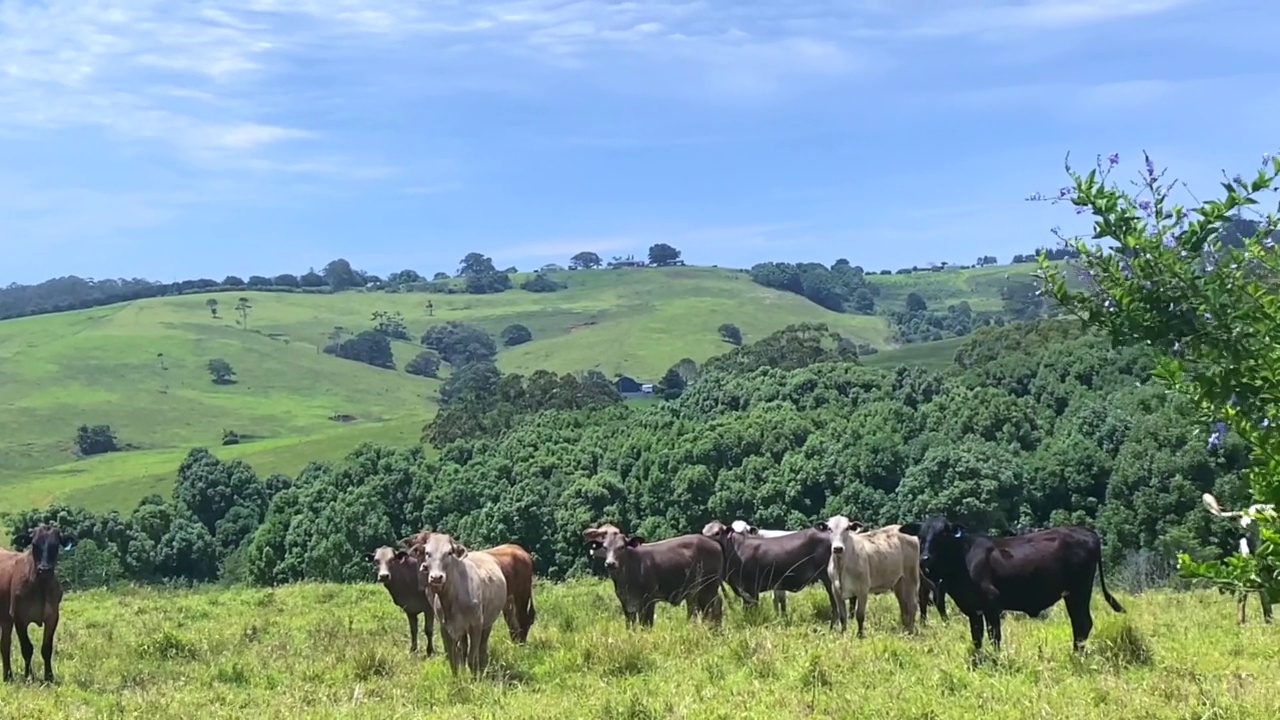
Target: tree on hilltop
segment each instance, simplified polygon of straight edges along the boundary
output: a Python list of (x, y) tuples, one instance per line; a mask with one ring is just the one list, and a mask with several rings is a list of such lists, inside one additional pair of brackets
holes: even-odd
[(235, 371), (229, 362), (221, 358), (215, 358), (209, 360), (206, 365), (207, 370), (212, 377), (213, 382), (220, 385), (233, 384), (234, 382)]
[(650, 246), (648, 253), (648, 261), (650, 265), (657, 266), (666, 266), (674, 264), (681, 259), (681, 251), (666, 243), (657, 243)]
[(596, 253), (588, 251), (584, 251), (576, 254), (570, 259), (570, 267), (576, 269), (592, 269), (600, 267), (603, 263), (601, 257)]

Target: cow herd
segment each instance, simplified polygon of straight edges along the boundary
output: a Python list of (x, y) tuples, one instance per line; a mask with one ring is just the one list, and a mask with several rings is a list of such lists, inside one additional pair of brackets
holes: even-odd
[[(718, 626), (723, 616), (725, 585), (748, 606), (756, 606), (762, 592), (771, 592), (777, 612), (787, 613), (786, 596), (816, 583), (824, 586), (831, 610), (831, 627), (846, 631), (850, 611), (856, 619), (858, 637), (863, 637), (868, 596), (892, 592), (898, 602), (903, 630), (914, 632), (917, 613), (923, 625), (931, 603), (945, 620), (947, 595), (969, 620), (973, 649), (981, 649), (984, 631), (997, 649), (1001, 642), (1001, 616), (1010, 610), (1037, 617), (1062, 600), (1072, 625), (1073, 648), (1079, 650), (1092, 632), (1091, 597), (1096, 574), (1105, 602), (1118, 613), (1125, 610), (1106, 587), (1100, 538), (1082, 526), (1062, 526), (997, 537), (975, 533), (943, 516), (871, 529), (841, 514), (796, 530), (762, 529), (743, 520), (708, 522), (701, 531), (652, 542), (607, 523), (581, 531), (589, 556), (603, 561), (628, 626), (653, 626), (656, 603), (686, 604), (688, 613)], [(490, 634), (499, 616), (503, 616), (513, 642), (523, 645), (537, 616), (533, 598), (534, 562), (529, 552), (514, 543), (472, 551), (447, 533), (423, 531), (399, 540), (400, 547), (381, 546), (364, 557), (408, 621), (411, 652), (417, 652), (420, 615), (429, 655), (435, 655), (434, 628), (437, 623), (452, 673), (481, 674), (487, 665)], [(56, 572), (57, 558), (76, 544), (74, 535), (55, 524), (43, 523), (15, 537), (15, 550), (0, 549), (0, 652), (5, 682), (13, 680), (11, 657), (12, 633), (17, 632), (28, 681), (33, 678), (30, 625), (44, 626), (41, 648), (45, 682), (54, 682), (52, 659), (63, 591)], [(1224, 512), (1208, 493), (1201, 500), (1212, 515), (1238, 519), (1247, 536), (1241, 539), (1242, 554), (1259, 542), (1250, 515), (1276, 513), (1273, 506), (1256, 506), (1245, 512)], [(1262, 596), (1264, 620), (1271, 622), (1271, 599)], [(1244, 596), (1239, 596), (1239, 620), (1244, 623)]]

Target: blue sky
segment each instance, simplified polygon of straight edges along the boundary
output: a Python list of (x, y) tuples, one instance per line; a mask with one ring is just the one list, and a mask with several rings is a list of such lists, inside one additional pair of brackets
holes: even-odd
[(1026, 203), (1021, 198), (1064, 185), (1063, 156), (1089, 164), (1098, 153), (1120, 152), (1123, 168), (1136, 173), (1143, 148), (1205, 198), (1214, 195), (1220, 170), (1249, 171), (1280, 144), (1280, 5), (1271, 0), (808, 0), (603, 1), (240, 0), (204, 3), (139, 0), (0, 0), (0, 284), (63, 275), (175, 278), (300, 272), (339, 256), (370, 272), (451, 270), (472, 249), (523, 268), (566, 259), (578, 250), (641, 255), (658, 240), (678, 246), (688, 262), (744, 266), (766, 259), (849, 260), (873, 269), (1022, 252), (1053, 241), (1048, 228), (1076, 222), (1070, 208)]

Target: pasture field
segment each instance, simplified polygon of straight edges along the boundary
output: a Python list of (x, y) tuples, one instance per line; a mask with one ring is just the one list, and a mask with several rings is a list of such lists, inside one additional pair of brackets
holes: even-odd
[(20, 682), (0, 689), (0, 713), (6, 717), (87, 718), (117, 717), (288, 718), (597, 718), (604, 720), (830, 717), (956, 720), (1263, 718), (1280, 717), (1277, 627), (1235, 625), (1232, 599), (1210, 592), (1120, 595), (1128, 614), (1118, 616), (1095, 597), (1095, 631), (1084, 658), (1072, 657), (1066, 613), (1059, 604), (1043, 622), (1010, 615), (1005, 624), (1005, 647), (976, 668), (970, 667), (967, 622), (954, 611), (945, 624), (931, 612), (929, 626), (914, 638), (898, 631), (896, 604), (890, 595), (871, 599), (866, 639), (828, 632), (826, 599), (820, 587), (791, 597), (789, 620), (778, 620), (769, 606), (747, 615), (736, 598), (727, 603), (725, 626), (717, 631), (685, 619), (683, 608), (660, 605), (654, 629), (628, 632), (608, 582), (585, 580), (536, 588), (538, 615), (527, 646), (513, 646), (500, 619), (494, 629), (488, 677), (452, 679), (441, 649), (435, 658), (409, 656), (405, 618), (380, 585), (296, 585), (274, 589), (93, 591), (67, 595), (54, 663), (59, 682), (51, 687)]
[(980, 268), (948, 269), (936, 272), (919, 272), (902, 275), (882, 275), (868, 276), (869, 281), (881, 289), (876, 301), (879, 308), (898, 310), (904, 309), (907, 296), (912, 292), (920, 294), (932, 310), (945, 310), (946, 306), (967, 300), (974, 311), (999, 311), (1002, 307), (1001, 291), (1009, 280), (1030, 278), (1039, 268), (1034, 262), (1014, 265), (999, 265)]

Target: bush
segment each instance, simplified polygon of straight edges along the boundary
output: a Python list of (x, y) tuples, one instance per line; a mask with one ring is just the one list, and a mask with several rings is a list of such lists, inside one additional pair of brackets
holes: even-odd
[(517, 323), (508, 326), (501, 331), (501, 337), (504, 345), (508, 347), (512, 347), (526, 343), (532, 340), (532, 333), (526, 326)]
[(438, 378), (441, 362), (439, 356), (433, 351), (427, 350), (419, 353), (405, 366), (405, 371), (410, 374), (423, 377)]

